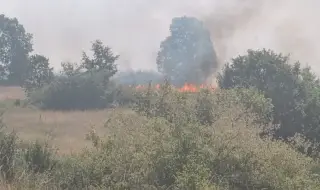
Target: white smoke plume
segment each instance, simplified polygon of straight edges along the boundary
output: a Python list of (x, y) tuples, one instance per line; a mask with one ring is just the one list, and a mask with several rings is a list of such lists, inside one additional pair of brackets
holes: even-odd
[(94, 0), (0, 0), (0, 12), (10, 17), (17, 17), (25, 27), (27, 31), (34, 34), (34, 44), (35, 52), (43, 54), (49, 57), (52, 65), (58, 69), (61, 61), (79, 61), (82, 50), (88, 51), (90, 47), (90, 42), (96, 39), (100, 39), (106, 44), (112, 47), (114, 51), (120, 54), (122, 60), (119, 60), (120, 68), (125, 69), (156, 69), (155, 59), (160, 43), (169, 33), (168, 29), (172, 18), (178, 16), (194, 16), (204, 21), (211, 32), (213, 40), (219, 59), (222, 63), (237, 55), (244, 53), (247, 49), (270, 48), (286, 54), (291, 53), (293, 59), (297, 59), (312, 66), (316, 72), (320, 73), (319, 61), (320, 63), (320, 43), (316, 43), (320, 36), (320, 22), (316, 22), (320, 15), (319, 7), (320, 1), (314, 0), (218, 0)]

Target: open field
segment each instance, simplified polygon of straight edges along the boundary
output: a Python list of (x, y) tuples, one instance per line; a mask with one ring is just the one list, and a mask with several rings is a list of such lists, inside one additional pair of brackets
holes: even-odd
[[(8, 128), (8, 130), (15, 130), (20, 138), (24, 141), (33, 141), (38, 139), (43, 140), (43, 139), (48, 140), (54, 146), (58, 148), (59, 153), (63, 154), (78, 151), (86, 147), (90, 147), (92, 143), (85, 139), (85, 136), (93, 126), (98, 131), (96, 132), (104, 133), (105, 131), (103, 126), (108, 114), (107, 110), (77, 111), (64, 112), (54, 111), (43, 111), (31, 108), (13, 107), (10, 106), (4, 115), (4, 121)], [(23, 98), (23, 91), (17, 87), (0, 87), (0, 100), (4, 102), (9, 101), (12, 99), (18, 99)]]
[(24, 94), (23, 89), (22, 89), (19, 87), (0, 87), (0, 100), (17, 99), (22, 99), (24, 98)]
[(85, 140), (85, 135), (87, 134), (91, 127), (93, 127), (99, 131), (103, 129), (104, 122), (108, 111), (84, 111), (64, 112), (42, 111), (25, 108), (14, 108), (7, 111), (4, 116), (4, 121), (8, 127), (9, 130), (14, 129), (22, 140), (27, 141), (33, 141), (37, 139), (44, 139), (49, 140), (52, 144), (58, 148), (60, 153), (68, 153), (71, 151), (77, 151), (87, 146), (90, 146), (90, 142)]

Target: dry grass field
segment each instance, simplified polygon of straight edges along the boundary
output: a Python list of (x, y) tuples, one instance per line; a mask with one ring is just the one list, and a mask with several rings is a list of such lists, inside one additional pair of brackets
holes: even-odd
[[(93, 126), (97, 131), (97, 132), (104, 133), (104, 124), (107, 118), (108, 113), (107, 110), (77, 111), (64, 112), (54, 111), (43, 111), (35, 109), (10, 106), (4, 114), (4, 121), (8, 128), (8, 130), (15, 130), (20, 138), (22, 140), (26, 142), (37, 140), (47, 140), (54, 146), (58, 148), (59, 153), (64, 154), (78, 151), (86, 147), (90, 147), (92, 143), (84, 139), (86, 135)], [(0, 87), (0, 101), (5, 102), (14, 99), (23, 99), (23, 92), (21, 88), (17, 87)]]
[(24, 98), (24, 94), (23, 89), (22, 89), (19, 87), (1, 87), (0, 85), (0, 100), (4, 100), (17, 99), (22, 99)]

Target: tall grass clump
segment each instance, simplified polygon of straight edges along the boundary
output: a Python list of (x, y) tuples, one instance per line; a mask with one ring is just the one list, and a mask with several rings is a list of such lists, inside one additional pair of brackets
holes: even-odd
[(24, 159), (27, 165), (28, 170), (32, 172), (37, 173), (49, 172), (54, 169), (55, 165), (56, 167), (57, 162), (54, 157), (54, 153), (55, 153), (49, 146), (47, 142), (46, 143), (42, 143), (39, 141), (35, 141), (35, 142), (29, 145), (26, 149), (24, 153)]
[(0, 171), (0, 175), (2, 179), (9, 182), (13, 180), (15, 176), (15, 167), (16, 167), (15, 163), (15, 159), (17, 148), (17, 137), (14, 131), (10, 133), (5, 132), (6, 125), (3, 122), (3, 112), (1, 112), (0, 115)]

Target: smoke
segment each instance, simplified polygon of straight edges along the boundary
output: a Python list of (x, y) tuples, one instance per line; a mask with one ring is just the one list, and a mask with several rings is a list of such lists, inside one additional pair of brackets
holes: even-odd
[(221, 1), (213, 12), (205, 17), (205, 21), (211, 32), (212, 36), (218, 55), (220, 61), (225, 62), (230, 60), (230, 58), (244, 53), (248, 49), (254, 49), (269, 48), (285, 54), (290, 54), (293, 61), (299, 60), (303, 63), (307, 64), (313, 67), (317, 73), (320, 73), (320, 66), (317, 64), (320, 60), (320, 55), (317, 53), (320, 49), (320, 43), (316, 43), (320, 38), (320, 23), (315, 20), (320, 16), (317, 10), (320, 2), (315, 0), (307, 0), (303, 1), (297, 0), (280, 0), (276, 1), (254, 0), (229, 0), (228, 3)]
[(58, 69), (61, 61), (79, 61), (82, 50), (88, 51), (90, 47), (90, 42), (96, 39), (100, 39), (106, 44), (113, 48), (116, 53), (120, 54), (119, 64), (121, 69), (156, 69), (155, 60), (160, 43), (169, 33), (168, 29), (173, 17), (186, 15), (196, 17), (204, 21), (210, 31), (220, 62), (223, 63), (233, 57), (243, 53), (248, 49), (269, 48), (286, 54), (291, 53), (293, 59), (298, 59), (303, 63), (307, 63), (320, 73), (320, 68), (317, 64), (320, 60), (318, 52), (320, 45), (317, 41), (320, 36), (320, 23), (315, 20), (320, 16), (317, 8), (320, 4), (318, 0), (230, 0), (221, 1), (217, 0), (106, 0), (57, 0), (53, 1), (47, 0), (0, 0), (0, 12), (10, 17), (17, 17), (25, 27), (27, 31), (34, 34), (34, 44), (35, 52), (49, 56), (51, 64)]

